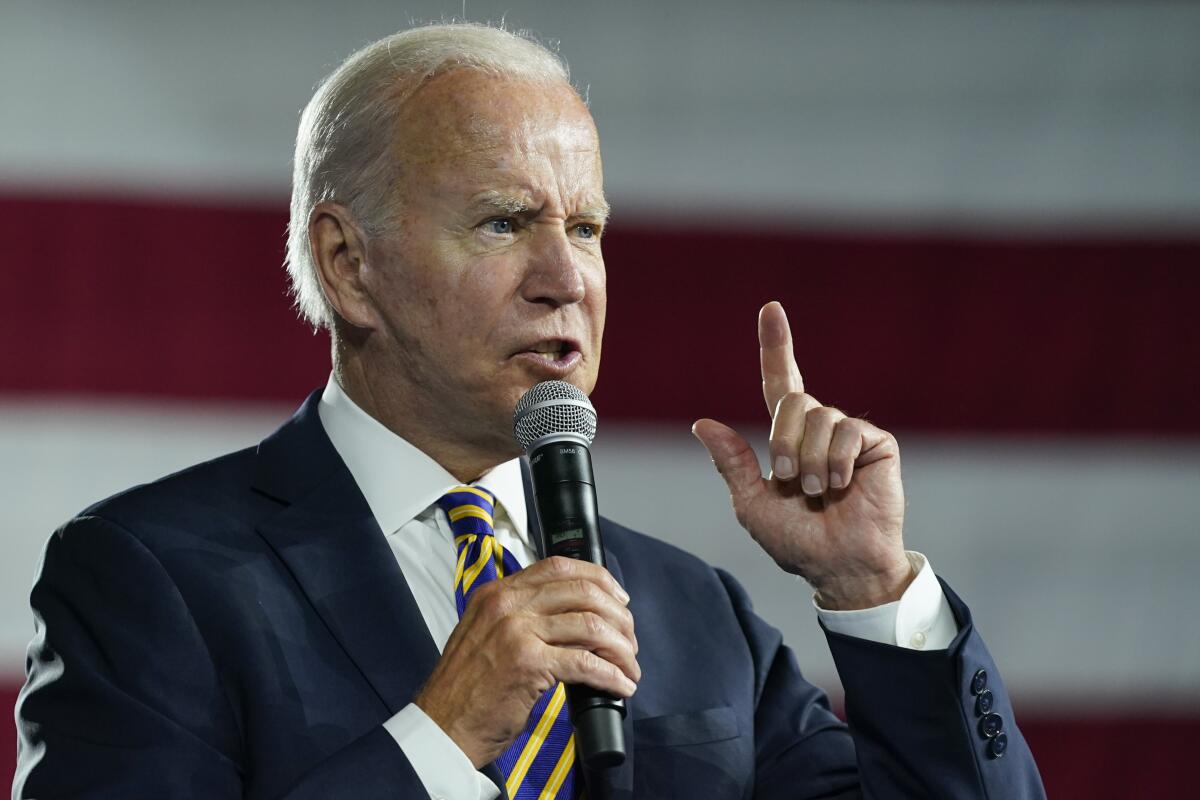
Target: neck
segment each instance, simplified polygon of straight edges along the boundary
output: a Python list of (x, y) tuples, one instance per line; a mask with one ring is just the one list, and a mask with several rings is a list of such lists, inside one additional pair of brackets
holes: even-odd
[(416, 393), (406, 390), (383, 376), (386, 372), (366, 368), (361, 358), (338, 347), (335, 342), (333, 360), (333, 374), (346, 395), (366, 413), (430, 457), (456, 479), (465, 484), (472, 483), (493, 467), (513, 457), (513, 453), (493, 451), (472, 445), (469, 438), (450, 425), (429, 425), (427, 421), (440, 419), (438, 414), (422, 403)]

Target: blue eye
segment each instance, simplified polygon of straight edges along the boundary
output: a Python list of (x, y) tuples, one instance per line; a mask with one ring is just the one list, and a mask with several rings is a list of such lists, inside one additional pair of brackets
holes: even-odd
[(585, 239), (589, 239), (593, 238), (597, 235), (596, 226), (585, 223), (577, 226), (576, 229), (580, 237)]
[(485, 224), (489, 233), (500, 235), (505, 235), (513, 232), (513, 223), (511, 219), (503, 218), (488, 220)]

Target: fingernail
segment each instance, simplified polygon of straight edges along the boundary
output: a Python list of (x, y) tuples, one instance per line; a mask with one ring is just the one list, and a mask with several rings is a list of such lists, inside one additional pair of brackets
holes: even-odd
[(794, 478), (796, 474), (794, 462), (790, 457), (784, 456), (777, 456), (774, 462), (774, 469), (775, 477), (786, 480)]
[(803, 477), (802, 482), (802, 487), (804, 492), (809, 495), (818, 495), (822, 493), (821, 483), (818, 477), (812, 474), (808, 474)]
[(624, 588), (617, 582), (615, 585), (618, 597), (624, 604), (628, 604), (631, 598)]
[(626, 689), (626, 696), (631, 698), (636, 691), (637, 685), (633, 681), (626, 677), (625, 679)]
[(830, 485), (832, 488), (839, 489), (843, 488), (844, 484), (842, 476), (838, 473), (832, 471), (829, 476)]

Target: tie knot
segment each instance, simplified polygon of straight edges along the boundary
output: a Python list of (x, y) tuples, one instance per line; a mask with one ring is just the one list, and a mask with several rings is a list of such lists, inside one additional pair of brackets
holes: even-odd
[(476, 587), (520, 570), (521, 566), (494, 536), (494, 496), (484, 489), (468, 486), (458, 486), (446, 493), (438, 502), (449, 519), (458, 556), (455, 574), (455, 594), (457, 610), (461, 618), (469, 598)]
[(457, 536), (468, 534), (489, 534), (493, 533), (495, 500), (491, 493), (483, 489), (470, 486), (459, 486), (449, 491), (439, 499), (438, 504), (447, 515), (453, 531)]

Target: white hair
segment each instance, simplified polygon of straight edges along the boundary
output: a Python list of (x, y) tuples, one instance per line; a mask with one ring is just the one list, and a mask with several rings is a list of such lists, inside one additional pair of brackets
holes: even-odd
[(510, 32), (499, 27), (470, 23), (444, 23), (409, 29), (378, 40), (353, 53), (322, 81), (301, 115), (295, 150), (286, 264), (296, 308), (316, 328), (332, 329), (334, 312), (324, 294), (310, 247), (308, 231), (311, 210), (320, 202), (333, 201), (345, 206), (368, 237), (377, 236), (389, 229), (387, 220), (395, 205), (394, 187), (400, 165), (394, 156), (396, 122), (405, 101), (428, 79), (454, 68), (467, 68), (502, 76), (547, 83), (570, 82), (566, 62), (523, 32)]

